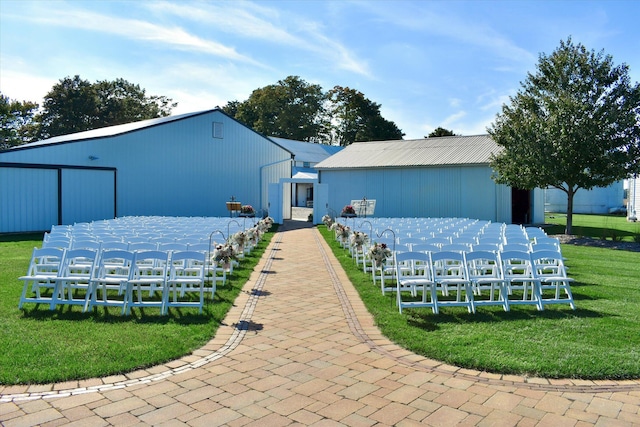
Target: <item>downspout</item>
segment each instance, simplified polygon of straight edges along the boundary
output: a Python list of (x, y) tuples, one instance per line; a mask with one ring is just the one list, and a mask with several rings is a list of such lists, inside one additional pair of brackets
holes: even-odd
[[(261, 166), (260, 169), (260, 178), (259, 182), (260, 186), (260, 196), (259, 200), (260, 204), (260, 209), (263, 209), (263, 186), (262, 188), (263, 182), (263, 172), (265, 168), (273, 166), (277, 164), (283, 163), (286, 162), (292, 162), (294, 159), (294, 155), (292, 155), (291, 158), (277, 161), (267, 164)], [(289, 177), (291, 177), (291, 167), (289, 170)]]

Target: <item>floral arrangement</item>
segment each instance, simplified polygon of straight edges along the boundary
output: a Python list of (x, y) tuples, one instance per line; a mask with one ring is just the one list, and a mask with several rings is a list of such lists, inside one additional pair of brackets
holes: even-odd
[(350, 245), (358, 250), (361, 250), (363, 246), (367, 241), (368, 239), (368, 235), (362, 232), (356, 231), (355, 231), (351, 234), (350, 239)]
[(356, 215), (355, 208), (351, 205), (347, 205), (345, 206), (344, 206), (341, 213), (344, 214)]
[(248, 240), (247, 233), (243, 231), (238, 231), (237, 233), (233, 234), (230, 240), (232, 244), (237, 252), (238, 253), (242, 253), (244, 252), (244, 248)]
[(246, 236), (248, 243), (249, 241), (251, 245), (256, 245), (260, 241), (261, 237), (262, 234), (258, 228), (259, 227), (251, 227), (253, 228), (249, 228), (246, 232)]
[(335, 233), (337, 239), (338, 238), (342, 241), (344, 241), (349, 237), (350, 233), (350, 229), (349, 227), (339, 223), (335, 222), (331, 227), (331, 231), (332, 229)]
[(228, 243), (223, 244), (218, 244), (214, 250), (211, 258), (213, 262), (226, 268), (228, 268), (235, 255), (235, 253), (232, 244)]
[(250, 205), (242, 205), (240, 211), (240, 213), (245, 214), (254, 214), (255, 212), (254, 208)]
[(266, 232), (270, 229), (273, 224), (273, 218), (269, 217), (267, 217), (257, 222), (257, 227), (262, 233)]
[(391, 257), (392, 254), (390, 249), (388, 248), (386, 244), (382, 243), (380, 244), (376, 243), (368, 250), (368, 255), (370, 259), (374, 260), (376, 266), (381, 266), (385, 264), (387, 258)]
[(334, 222), (333, 218), (329, 215), (325, 215), (322, 218), (322, 222), (327, 226), (330, 230)]

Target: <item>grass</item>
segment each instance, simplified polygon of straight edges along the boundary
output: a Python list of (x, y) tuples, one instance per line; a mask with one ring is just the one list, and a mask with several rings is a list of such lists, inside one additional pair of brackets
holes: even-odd
[(504, 312), (501, 307), (479, 307), (476, 314), (469, 314), (465, 308), (448, 308), (435, 315), (428, 309), (409, 309), (400, 314), (395, 304), (395, 295), (382, 296), (379, 287), (373, 286), (371, 277), (358, 268), (348, 252), (340, 247), (325, 226), (318, 227), (337, 257), (384, 335), (401, 346), (416, 353), (457, 366), (497, 373), (551, 378), (622, 379), (640, 378), (640, 335), (637, 328), (640, 321), (640, 254), (636, 252), (618, 251), (601, 248), (563, 245), (562, 249), (572, 276), (576, 281), (572, 287), (577, 310), (573, 311), (568, 305), (551, 306), (540, 312), (529, 306), (513, 307), (510, 312)]
[[(601, 239), (636, 242), (640, 242), (640, 223), (628, 221), (624, 216), (617, 215), (573, 214), (572, 234), (581, 237), (588, 237)], [(545, 213), (546, 230), (548, 234), (563, 234), (566, 226), (566, 214), (562, 213)]]
[(22, 310), (17, 309), (23, 283), (16, 279), (26, 273), (33, 247), (41, 245), (42, 234), (0, 236), (0, 349), (0, 385), (31, 384), (59, 382), (120, 374), (155, 365), (179, 358), (202, 346), (212, 338), (273, 236), (274, 227), (271, 232), (266, 233), (261, 243), (243, 259), (223, 287), (219, 286), (214, 300), (207, 298), (202, 316), (195, 308), (171, 309), (169, 316), (160, 316), (159, 309), (132, 310), (132, 316), (121, 316), (116, 308), (101, 309), (90, 313), (82, 313), (80, 307), (59, 307), (51, 312), (46, 305), (26, 304)]

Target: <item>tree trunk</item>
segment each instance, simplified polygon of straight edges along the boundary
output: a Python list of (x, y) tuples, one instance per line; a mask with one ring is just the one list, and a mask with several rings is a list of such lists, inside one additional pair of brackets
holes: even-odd
[(572, 227), (573, 205), (573, 200), (575, 191), (572, 185), (569, 184), (567, 194), (567, 208), (566, 225), (565, 234), (570, 235), (572, 234)]

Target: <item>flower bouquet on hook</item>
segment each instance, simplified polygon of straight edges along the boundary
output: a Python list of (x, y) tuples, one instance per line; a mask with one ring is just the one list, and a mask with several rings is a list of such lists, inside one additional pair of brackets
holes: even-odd
[(387, 259), (391, 257), (392, 253), (385, 243), (376, 243), (370, 247), (368, 254), (369, 258), (375, 261), (375, 265), (378, 269), (385, 264)]
[(341, 216), (344, 217), (357, 217), (355, 209), (352, 205), (347, 205), (345, 206), (344, 206), (341, 212)]

